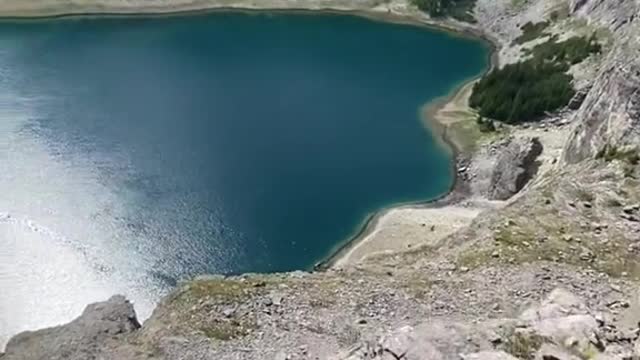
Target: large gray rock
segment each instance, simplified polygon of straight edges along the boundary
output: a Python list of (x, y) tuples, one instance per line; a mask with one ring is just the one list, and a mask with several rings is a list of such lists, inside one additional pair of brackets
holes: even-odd
[(591, 345), (591, 340), (599, 327), (594, 317), (587, 315), (570, 315), (565, 317), (544, 319), (533, 323), (531, 327), (534, 333), (546, 338), (551, 339), (556, 343), (561, 344), (568, 348), (575, 349), (579, 351), (587, 351)]
[(382, 355), (390, 359), (399, 358), (410, 360), (439, 360), (444, 359), (443, 355), (437, 349), (421, 332), (409, 326), (405, 326), (395, 331), (387, 337), (382, 340), (380, 345), (383, 351)]
[(585, 303), (571, 292), (561, 288), (554, 289), (546, 299), (542, 301), (540, 305), (531, 307), (527, 309), (521, 314), (519, 318), (524, 321), (530, 323), (547, 319), (559, 318), (570, 315), (580, 315), (587, 314), (587, 309)]
[(488, 192), (488, 198), (495, 200), (507, 200), (522, 189), (535, 173), (537, 170), (536, 160), (542, 152), (543, 147), (538, 138), (524, 137), (518, 138), (509, 138), (499, 154), (492, 174)]
[(106, 351), (109, 347), (110, 343), (124, 335), (136, 331), (140, 326), (132, 304), (122, 296), (117, 295), (112, 297), (107, 301), (88, 305), (80, 317), (68, 324), (32, 332), (24, 332), (15, 336), (7, 343), (5, 356), (1, 360), (76, 360), (99, 359), (115, 359), (113, 351)]
[[(528, 325), (527, 331), (542, 337), (552, 340), (557, 344), (561, 344), (571, 348), (575, 348), (579, 350), (585, 350), (589, 348), (591, 340), (598, 329), (598, 321), (590, 314), (584, 301), (565, 289), (557, 288), (551, 292), (547, 298), (541, 302), (539, 306), (532, 307), (526, 310), (520, 315), (519, 319)], [(551, 352), (552, 348), (545, 348)]]

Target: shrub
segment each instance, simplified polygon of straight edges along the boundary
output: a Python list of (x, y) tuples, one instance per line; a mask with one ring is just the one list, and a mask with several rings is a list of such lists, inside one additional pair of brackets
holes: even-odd
[(492, 71), (482, 79), (474, 86), (470, 101), (471, 106), (478, 109), (481, 116), (499, 120), (509, 123), (514, 123), (535, 118), (544, 115), (546, 111), (554, 110), (568, 103), (575, 93), (571, 85), (572, 76), (565, 74), (567, 67), (550, 63), (538, 63), (529, 61), (508, 65), (501, 69)]
[[(587, 58), (592, 53), (599, 52), (601, 48), (594, 36), (588, 37), (574, 37), (561, 42), (554, 36), (546, 42), (538, 45), (527, 51), (532, 56), (528, 60), (513, 64), (507, 65), (501, 69), (497, 69), (484, 76), (474, 87), (470, 100), (470, 105), (478, 110), (481, 116), (510, 123), (515, 123), (534, 120), (541, 117), (547, 112), (554, 111), (568, 104), (575, 94), (572, 84), (573, 77), (567, 73), (571, 65), (577, 64)], [(528, 33), (539, 31), (541, 25), (528, 25)]]
[(421, 10), (425, 12), (434, 17), (442, 16), (444, 13), (443, 7), (442, 0), (412, 0), (413, 4), (417, 6)]
[(599, 53), (601, 50), (601, 46), (596, 39), (595, 34), (589, 37), (574, 37), (557, 43), (557, 34), (545, 42), (536, 46), (527, 52), (533, 56), (535, 61), (541, 62), (545, 61), (573, 65), (581, 62), (593, 53)]
[(634, 166), (640, 164), (640, 156), (636, 149), (632, 149), (622, 150), (614, 146), (611, 146), (607, 144), (596, 154), (596, 159), (604, 159), (607, 163), (616, 160), (623, 161), (629, 164)]
[(536, 39), (543, 35), (545, 29), (548, 27), (549, 23), (547, 22), (543, 22), (535, 23), (529, 22), (521, 27), (523, 33), (519, 37), (514, 40), (514, 44), (522, 44)]
[(461, 21), (471, 22), (475, 22), (472, 13), (476, 0), (411, 0), (413, 4), (417, 6), (421, 10), (433, 17), (445, 17), (449, 16)]

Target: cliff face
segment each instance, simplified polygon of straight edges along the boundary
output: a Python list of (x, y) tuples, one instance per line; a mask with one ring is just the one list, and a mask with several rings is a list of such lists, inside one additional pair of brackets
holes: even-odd
[[(640, 145), (640, 65), (637, 55), (640, 51), (639, 43), (636, 37), (629, 36), (628, 41), (620, 45), (613, 51), (588, 94), (582, 106), (574, 116), (578, 125), (567, 143), (564, 158), (568, 163), (575, 163), (593, 157), (607, 146), (617, 148), (632, 148), (637, 150)], [(639, 33), (638, 25), (634, 22), (632, 29)]]
[(637, 37), (640, 32), (640, 23), (637, 19), (640, 7), (637, 1), (571, 0), (570, 7), (572, 13), (589, 21), (609, 28), (616, 40), (616, 45), (606, 60), (583, 104), (574, 117), (578, 124), (567, 143), (563, 158), (569, 163), (575, 163), (595, 156), (607, 146), (615, 148), (632, 148), (637, 149), (640, 144), (640, 62), (637, 57), (640, 52), (640, 42)]
[[(559, 117), (572, 125), (558, 163), (548, 155), (532, 182), (498, 209), (484, 212), (468, 227), (437, 244), (405, 252), (376, 256), (352, 268), (324, 272), (201, 278), (182, 285), (161, 302), (150, 319), (139, 330), (129, 303), (119, 297), (89, 307), (79, 319), (65, 326), (21, 334), (10, 341), (2, 360), (31, 359), (447, 359), (451, 358), (482, 359), (543, 358), (547, 359), (626, 358), (640, 355), (640, 294), (638, 290), (640, 241), (640, 187), (638, 166), (629, 160), (627, 150), (640, 145), (640, 0), (478, 0), (476, 10), (479, 28), (498, 41), (501, 63), (515, 61), (522, 56), (521, 46), (512, 43), (523, 23), (548, 20), (552, 13), (566, 13), (566, 18), (550, 29), (558, 33), (597, 30), (610, 40), (605, 55), (576, 70), (580, 87), (588, 90), (580, 108)], [(404, 15), (415, 13), (404, 0), (361, 1), (356, 8), (392, 9)], [(346, 6), (344, 1), (315, 1), (313, 6)], [(301, 6), (313, 1), (280, 1), (273, 3)], [(603, 157), (604, 146), (617, 150)], [(508, 175), (503, 171), (495, 179), (509, 179)], [(529, 129), (516, 128), (512, 131), (528, 134)], [(218, 2), (241, 6), (241, 1)], [(560, 130), (544, 128), (542, 134)], [(20, 6), (37, 6), (29, 1)]]

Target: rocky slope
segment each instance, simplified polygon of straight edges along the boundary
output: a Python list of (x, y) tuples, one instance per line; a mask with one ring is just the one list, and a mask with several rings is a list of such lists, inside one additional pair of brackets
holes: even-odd
[[(640, 145), (640, 48), (639, 0), (478, 0), (475, 11), (478, 22), (475, 26), (497, 41), (500, 63), (508, 63), (523, 57), (522, 46), (513, 43), (524, 23), (556, 18), (549, 30), (558, 34), (599, 32), (607, 53), (575, 68), (576, 83), (587, 95), (577, 110), (553, 115), (542, 127), (509, 129), (517, 139), (539, 137), (544, 148), (548, 134), (568, 134), (561, 154), (544, 152), (533, 161), (525, 143), (499, 140), (481, 144), (469, 161), (470, 186), (479, 197), (495, 191), (508, 200), (478, 216), (471, 225), (440, 241), (409, 251), (370, 257), (355, 266), (315, 273), (253, 274), (230, 278), (204, 277), (182, 285), (160, 303), (150, 319), (139, 329), (130, 305), (121, 296), (90, 306), (80, 318), (65, 326), (20, 334), (10, 341), (2, 360), (29, 359), (453, 359), (618, 359), (640, 357), (638, 337), (640, 316), (640, 261), (640, 172), (634, 155)], [(539, 163), (535, 176), (526, 165), (516, 167), (534, 177), (526, 184), (506, 167), (516, 158), (522, 164)], [(375, 1), (375, 5), (414, 13), (403, 0)], [(36, 2), (25, 1), (23, 6), (35, 6)]]

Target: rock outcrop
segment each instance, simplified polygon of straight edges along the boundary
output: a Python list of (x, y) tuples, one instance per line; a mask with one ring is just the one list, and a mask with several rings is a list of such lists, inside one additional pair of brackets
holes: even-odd
[(24, 332), (12, 338), (7, 345), (2, 360), (76, 360), (99, 359), (116, 359), (126, 350), (119, 345), (116, 352), (111, 344), (116, 342), (124, 336), (138, 330), (140, 326), (132, 304), (122, 296), (114, 296), (107, 301), (88, 305), (81, 316), (70, 323), (65, 325), (32, 332)]
[[(558, 287), (540, 304), (528, 309), (517, 319), (506, 318), (478, 323), (454, 323), (444, 324), (428, 320), (417, 328), (405, 326), (383, 336), (376, 342), (367, 342), (348, 352), (337, 356), (335, 360), (395, 359), (418, 360), (460, 359), (467, 360), (508, 360), (521, 358), (552, 359), (568, 360), (589, 358), (608, 359), (634, 358), (640, 355), (637, 350), (640, 327), (636, 326), (627, 330), (623, 336), (615, 323), (608, 321), (610, 314), (603, 314), (589, 309), (585, 302), (566, 290)], [(619, 334), (611, 337), (612, 333)]]
[(488, 194), (488, 198), (494, 200), (507, 200), (522, 189), (525, 185), (535, 174), (537, 168), (536, 164), (536, 160), (543, 150), (543, 146), (537, 138), (525, 137), (507, 139), (505, 145), (503, 145), (492, 173)]
[(580, 108), (573, 116), (577, 125), (566, 145), (563, 158), (568, 163), (575, 163), (594, 157), (606, 147), (621, 149), (638, 149), (640, 145), (640, 62), (638, 58), (640, 51), (640, 42), (637, 37), (640, 32), (640, 23), (637, 19), (640, 15), (640, 4), (634, 1), (581, 0), (572, 2), (572, 8), (575, 14), (596, 23), (605, 25), (617, 39), (615, 47), (607, 57), (601, 70)]
[(565, 149), (564, 158), (568, 163), (575, 163), (594, 157), (606, 147), (625, 149), (633, 148), (637, 149), (640, 145), (640, 64), (637, 57), (640, 50), (636, 43), (634, 51), (626, 45), (616, 50), (595, 82), (594, 86), (589, 92), (581, 107), (575, 115), (575, 119), (578, 124), (571, 136)]

